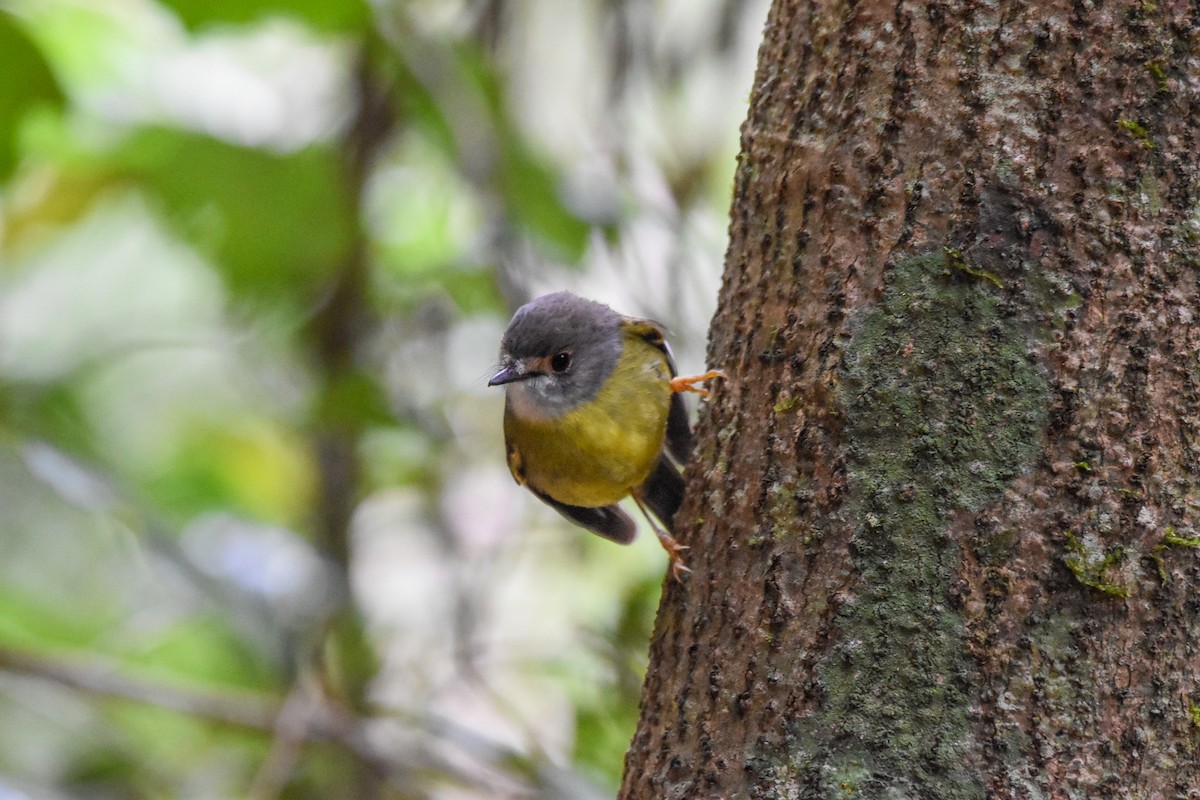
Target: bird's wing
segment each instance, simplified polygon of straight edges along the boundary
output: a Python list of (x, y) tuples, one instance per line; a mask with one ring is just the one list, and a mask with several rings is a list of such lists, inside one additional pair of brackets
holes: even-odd
[[(686, 408), (681, 393), (671, 393), (666, 434), (666, 448), (674, 460), (681, 465), (685, 464), (690, 454), (692, 441), (692, 431)], [(678, 373), (672, 352), (666, 340), (664, 326), (653, 320), (643, 318), (623, 317), (623, 323), (630, 332), (662, 351), (666, 359), (671, 377), (676, 377)]]
[(529, 487), (538, 498), (557, 511), (568, 520), (604, 538), (619, 544), (630, 544), (636, 536), (636, 526), (632, 518), (616, 505), (590, 508), (574, 506), (559, 502)]
[(656, 468), (636, 492), (636, 496), (662, 523), (668, 531), (673, 531), (673, 519), (682, 502), (684, 491), (684, 482), (679, 470), (664, 453), (660, 458)]

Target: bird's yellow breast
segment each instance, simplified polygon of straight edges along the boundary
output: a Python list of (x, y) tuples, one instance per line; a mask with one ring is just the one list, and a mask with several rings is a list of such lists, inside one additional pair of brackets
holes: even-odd
[(559, 502), (580, 507), (599, 507), (618, 502), (648, 478), (662, 452), (671, 397), (669, 365), (664, 351), (637, 336), (625, 335), (622, 353), (611, 375), (594, 398), (554, 419), (525, 419), (513, 413), (511, 402), (506, 404), (504, 427), (509, 453), (509, 466), (517, 480)]

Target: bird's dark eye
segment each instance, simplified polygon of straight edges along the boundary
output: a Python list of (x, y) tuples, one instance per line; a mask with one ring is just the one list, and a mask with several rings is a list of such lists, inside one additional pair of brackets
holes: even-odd
[(550, 365), (554, 372), (559, 373), (565, 372), (571, 366), (571, 355), (569, 351), (564, 350), (557, 353), (551, 359)]

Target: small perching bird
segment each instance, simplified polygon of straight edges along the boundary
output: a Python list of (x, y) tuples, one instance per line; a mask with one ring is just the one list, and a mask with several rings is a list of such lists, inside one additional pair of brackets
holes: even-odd
[[(708, 393), (694, 385), (724, 374), (713, 370), (697, 376), (679, 377), (661, 325), (651, 320), (624, 316), (604, 305), (563, 291), (539, 297), (516, 311), (502, 339), (499, 370), (489, 381), (489, 386), (506, 386), (504, 425), (508, 465), (515, 479), (569, 520), (605, 538), (626, 545), (636, 534), (635, 522), (616, 504), (629, 495), (643, 511), (670, 557), (672, 575), (679, 580), (688, 569), (679, 554), (686, 548), (671, 536), (674, 517), (682, 501), (684, 485), (680, 470), (690, 451), (691, 430), (680, 392)], [(649, 513), (658, 518), (665, 530), (654, 524)]]

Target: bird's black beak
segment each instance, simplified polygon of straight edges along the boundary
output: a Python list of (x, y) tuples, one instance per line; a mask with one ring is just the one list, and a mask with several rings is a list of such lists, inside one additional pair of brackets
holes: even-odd
[(506, 365), (488, 381), (488, 387), (501, 385), (524, 380), (533, 377), (534, 373), (527, 371), (520, 365)]

